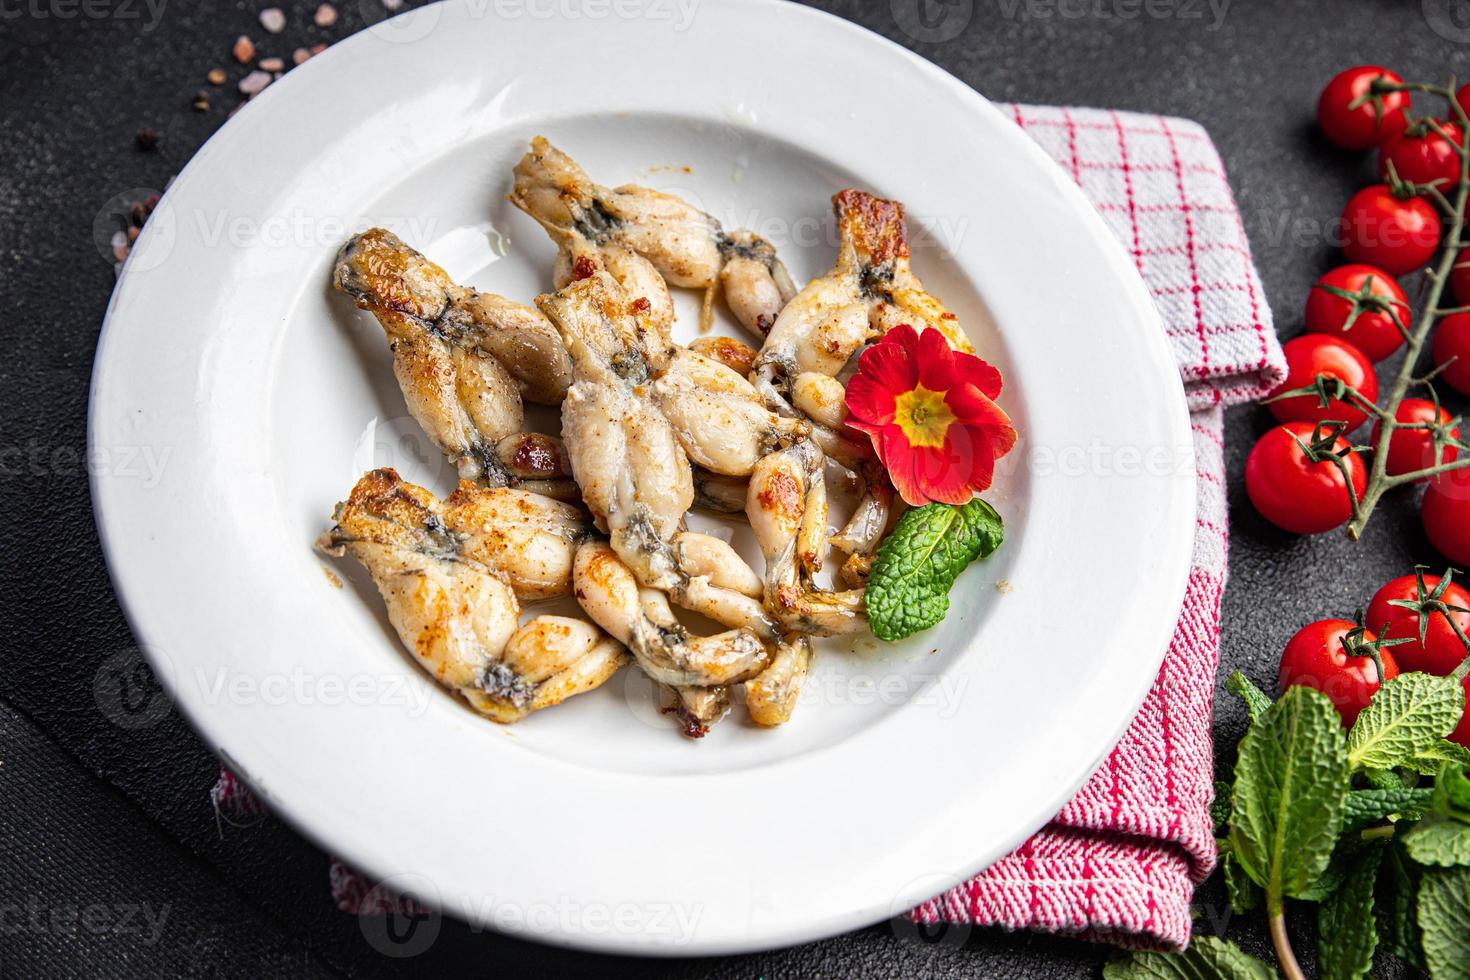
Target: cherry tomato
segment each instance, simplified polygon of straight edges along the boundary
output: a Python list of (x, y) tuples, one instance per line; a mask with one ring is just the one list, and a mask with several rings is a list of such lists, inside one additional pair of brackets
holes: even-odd
[(1432, 545), (1442, 554), (1458, 565), (1470, 565), (1470, 469), (1455, 469), (1431, 479), (1422, 502), (1420, 514), (1425, 531)]
[[(1409, 642), (1392, 645), (1391, 650), (1399, 669), (1406, 671), (1420, 671), (1443, 676), (1452, 672), (1466, 656), (1466, 650), (1450, 623), (1451, 618), (1465, 633), (1470, 634), (1470, 612), (1453, 611), (1446, 607), (1470, 608), (1470, 593), (1456, 583), (1447, 584), (1436, 600), (1429, 598), (1441, 584), (1441, 577), (1430, 575), (1423, 576), (1426, 601), (1421, 602), (1415, 575), (1404, 575), (1383, 585), (1373, 597), (1367, 610), (1365, 622), (1385, 639), (1405, 639)], [(1426, 625), (1424, 642), (1419, 641), (1421, 612)], [(1394, 602), (1411, 602), (1423, 608), (1406, 608)]]
[(1461, 305), (1470, 305), (1470, 255), (1462, 251), (1457, 257), (1455, 265), (1451, 268), (1450, 281), (1451, 290), (1457, 302)]
[[(1333, 702), (1343, 719), (1345, 726), (1349, 727), (1380, 686), (1377, 666), (1371, 657), (1350, 655), (1343, 640), (1357, 628), (1354, 623), (1344, 620), (1322, 620), (1307, 625), (1297, 632), (1287, 644), (1281, 658), (1279, 681), (1282, 692), (1292, 685), (1305, 685), (1321, 692)], [(1397, 663), (1388, 648), (1380, 651), (1384, 680), (1394, 679), (1399, 672)], [(1371, 631), (1363, 631), (1362, 639), (1370, 643), (1377, 638)]]
[[(1367, 265), (1351, 264), (1332, 269), (1319, 278), (1309, 293), (1305, 313), (1306, 331), (1339, 336), (1348, 340), (1373, 362), (1385, 359), (1403, 344), (1403, 336), (1393, 320), (1394, 315), (1407, 327), (1410, 322), (1411, 312), (1406, 295), (1395, 279), (1383, 270)], [(1336, 294), (1332, 290), (1341, 290), (1355, 295), (1353, 300)], [(1351, 327), (1343, 328), (1351, 319)]]
[(1350, 198), (1343, 212), (1344, 253), (1351, 262), (1374, 265), (1395, 276), (1404, 275), (1423, 267), (1432, 259), (1439, 245), (1442, 229), (1440, 218), (1432, 205), (1421, 197), (1397, 198), (1386, 185), (1378, 184), (1363, 188)]
[[(1430, 431), (1426, 429), (1398, 429), (1391, 435), (1385, 469), (1389, 475), (1396, 476), (1435, 465), (1433, 441)], [(1399, 422), (1409, 424), (1435, 422), (1445, 425), (1452, 421), (1449, 413), (1426, 399), (1404, 398), (1395, 416)], [(1458, 448), (1448, 445), (1443, 448), (1440, 462), (1447, 462), (1458, 457)], [(1371, 441), (1376, 447), (1381, 431), (1381, 423), (1375, 422)], [(1459, 430), (1457, 426), (1449, 429), (1450, 437), (1458, 438)]]
[[(1342, 470), (1329, 459), (1310, 460), (1298, 442), (1311, 446), (1315, 425), (1304, 422), (1290, 422), (1271, 429), (1254, 446), (1246, 460), (1245, 475), (1247, 493), (1253, 505), (1268, 521), (1285, 530), (1299, 534), (1320, 533), (1341, 525), (1351, 517), (1351, 501)], [(1355, 493), (1360, 497), (1366, 486), (1366, 471), (1360, 454), (1350, 452), (1344, 459)], [(1334, 453), (1345, 451), (1349, 445), (1339, 437), (1328, 450)]]
[(1397, 74), (1381, 66), (1364, 65), (1347, 69), (1330, 80), (1320, 95), (1317, 108), (1318, 123), (1326, 137), (1336, 145), (1349, 149), (1370, 149), (1404, 129), (1407, 123), (1405, 113), (1410, 107), (1410, 95), (1406, 92), (1391, 92), (1376, 96), (1368, 95), (1371, 83), (1380, 78), (1387, 82), (1402, 83), (1403, 79)]
[(1439, 180), (1440, 189), (1444, 190), (1458, 183), (1460, 171), (1460, 160), (1456, 148), (1464, 135), (1456, 124), (1442, 121), (1437, 124), (1445, 135), (1425, 126), (1415, 126), (1387, 139), (1380, 148), (1378, 166), (1379, 179), (1389, 180), (1389, 163), (1393, 163), (1393, 171), (1399, 179), (1418, 184), (1429, 184)]
[(1470, 676), (1467, 676), (1463, 682), (1467, 699), (1467, 704), (1456, 729), (1446, 738), (1470, 749)]
[[(1377, 380), (1371, 363), (1355, 346), (1337, 336), (1319, 333), (1308, 333), (1286, 342), (1282, 347), (1287, 359), (1288, 375), (1277, 389), (1278, 393), (1312, 385), (1319, 374), (1337, 379), (1354, 388), (1368, 400), (1376, 400), (1378, 392)], [(1267, 407), (1280, 422), (1342, 421), (1348, 423), (1348, 432), (1359, 426), (1367, 417), (1366, 412), (1342, 399), (1330, 398), (1324, 409), (1317, 394), (1306, 394), (1269, 402)]]
[(1470, 394), (1470, 313), (1456, 313), (1443, 317), (1435, 327), (1431, 349), (1435, 365), (1446, 365), (1438, 376), (1449, 386), (1462, 393)]

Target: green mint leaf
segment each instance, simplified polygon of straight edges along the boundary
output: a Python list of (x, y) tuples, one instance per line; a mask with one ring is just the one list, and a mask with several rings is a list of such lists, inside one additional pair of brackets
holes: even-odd
[(1232, 911), (1236, 914), (1244, 914), (1258, 907), (1262, 898), (1261, 888), (1249, 876), (1232, 853), (1228, 852), (1222, 856), (1223, 875)]
[(1446, 817), (1438, 813), (1431, 813), (1412, 827), (1403, 837), (1403, 846), (1409, 857), (1421, 865), (1443, 867), (1470, 866), (1470, 825)]
[(1446, 762), (1463, 770), (1470, 770), (1470, 750), (1463, 746), (1446, 740), (1440, 740), (1417, 751), (1412, 758), (1406, 761), (1405, 766), (1422, 775), (1435, 775)]
[(1434, 791), (1429, 788), (1410, 788), (1401, 786), (1393, 788), (1354, 790), (1349, 793), (1344, 804), (1342, 829), (1344, 833), (1355, 831), (1379, 822), (1395, 814), (1416, 813), (1429, 807), (1433, 803)]
[(1380, 864), (1385, 848), (1381, 842), (1358, 852), (1348, 864), (1346, 873), (1338, 887), (1321, 905), (1318, 910), (1319, 952), (1318, 963), (1321, 980), (1357, 980), (1370, 976), (1377, 939), (1377, 931), (1374, 913), (1374, 890)]
[(1326, 901), (1335, 893), (1345, 880), (1352, 864), (1361, 848), (1360, 843), (1355, 837), (1340, 837), (1328, 864), (1319, 877), (1310, 885), (1294, 897), (1307, 902), (1320, 903)]
[(1232, 943), (1219, 938), (1200, 936), (1194, 938), (1187, 949), (1179, 953), (1140, 952), (1123, 959), (1111, 961), (1103, 969), (1104, 980), (1276, 980), (1279, 976), (1274, 967), (1245, 953)]
[(1232, 791), (1232, 787), (1230, 783), (1216, 779), (1214, 786), (1214, 798), (1210, 804), (1209, 811), (1214, 828), (1218, 830), (1228, 824), (1231, 814), (1230, 799)]
[(1415, 780), (1407, 780), (1396, 771), (1388, 769), (1367, 768), (1361, 772), (1372, 788), (1387, 789), (1398, 789), (1413, 784)]
[(1441, 741), (1456, 725), (1464, 706), (1463, 688), (1452, 679), (1415, 672), (1401, 675), (1385, 683), (1358, 716), (1348, 737), (1349, 759), (1354, 769), (1375, 768), (1388, 769), (1407, 764), (1419, 753)]
[(1433, 794), (1433, 806), (1441, 814), (1464, 823), (1470, 823), (1470, 780), (1465, 777), (1463, 768), (1453, 763), (1443, 763), (1437, 776)]
[(1458, 869), (1452, 871), (1439, 871), (1427, 873), (1420, 882), (1417, 907), (1417, 918), (1422, 934), (1422, 945), (1425, 963), (1432, 980), (1470, 980), (1470, 871)]
[(1338, 713), (1326, 696), (1308, 688), (1294, 685), (1257, 720), (1240, 743), (1233, 800), (1232, 849), (1246, 871), (1266, 891), (1268, 914), (1281, 913), (1283, 897), (1293, 897), (1307, 890), (1321, 876), (1333, 854), (1350, 780), (1346, 742)]
[(907, 511), (878, 549), (864, 595), (871, 632), (881, 640), (895, 641), (937, 625), (949, 611), (949, 592), (956, 578), (973, 560), (990, 556), (1003, 541), (1003, 520), (991, 506), (977, 498), (959, 507), (935, 502)]
[(1229, 691), (1242, 698), (1245, 703), (1252, 724), (1271, 706), (1271, 699), (1256, 686), (1240, 671), (1236, 670), (1227, 678), (1226, 686)]
[(1380, 940), (1383, 947), (1408, 964), (1422, 970), (1423, 962), (1420, 932), (1416, 915), (1418, 883), (1423, 873), (1404, 856), (1400, 847), (1391, 845), (1385, 853), (1380, 868), (1376, 893), (1375, 911)]

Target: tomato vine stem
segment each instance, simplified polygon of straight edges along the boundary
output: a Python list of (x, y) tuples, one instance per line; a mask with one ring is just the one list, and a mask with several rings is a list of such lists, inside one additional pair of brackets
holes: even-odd
[[(1461, 134), (1459, 141), (1450, 141), (1459, 159), (1459, 178), (1452, 203), (1437, 187), (1417, 188), (1448, 212), (1449, 227), (1442, 240), (1442, 252), (1435, 268), (1424, 270), (1430, 286), (1414, 328), (1406, 336), (1406, 353), (1382, 410), (1374, 408), (1381, 422), (1364, 493), (1354, 496), (1353, 515), (1346, 528), (1347, 536), (1358, 540), (1382, 496), (1391, 489), (1470, 465), (1470, 453), (1449, 461), (1438, 461), (1432, 466), (1393, 476), (1387, 474), (1388, 448), (1396, 430), (1413, 426), (1397, 422), (1398, 409), (1412, 387), (1427, 382), (1427, 378), (1415, 378), (1415, 367), (1438, 319), (1461, 308), (1441, 309), (1440, 300), (1460, 252), (1470, 198), (1470, 118), (1456, 99), (1453, 79), (1447, 86), (1418, 83), (1382, 83), (1386, 89), (1435, 95), (1444, 99), (1456, 118)], [(1447, 135), (1437, 124), (1430, 124), (1443, 137)]]

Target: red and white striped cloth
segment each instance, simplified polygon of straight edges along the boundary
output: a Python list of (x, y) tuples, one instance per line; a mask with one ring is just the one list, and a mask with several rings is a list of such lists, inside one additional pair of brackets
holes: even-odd
[[(1064, 933), (1130, 946), (1179, 947), (1189, 940), (1192, 890), (1215, 866), (1215, 847), (1208, 810), (1213, 784), (1211, 713), (1219, 640), (1219, 611), (1226, 573), (1227, 518), (1222, 447), (1222, 407), (1261, 398), (1284, 378), (1284, 362), (1239, 215), (1218, 153), (1202, 127), (1186, 120), (1089, 109), (1042, 108), (1016, 105), (1003, 107), (1076, 180), (1132, 256), (1156, 300), (1185, 383), (1197, 453), (1199, 503), (1193, 564), (1179, 623), (1155, 685), (1127, 734), (1074, 800), (1041, 832), (976, 878), (912, 911), (918, 921), (969, 923)], [(336, 861), (329, 880), (336, 903), (347, 913), (412, 912), (413, 904), (385, 894)], [(212, 793), (216, 808), (227, 816), (259, 808), (246, 789), (226, 770)]]
[(1176, 948), (1189, 940), (1193, 887), (1213, 870), (1216, 854), (1208, 808), (1213, 789), (1211, 718), (1219, 642), (1219, 614), (1226, 573), (1227, 522), (1222, 445), (1222, 407), (1258, 399), (1284, 378), (1284, 360), (1222, 162), (1206, 132), (1192, 121), (1099, 110), (1006, 106), (1015, 121), (1071, 174), (1133, 257), (1162, 315), (1186, 387), (1196, 451), (1199, 496), (1194, 557), (1181, 615), (1157, 681), (1121, 742), (1081, 791), (1045, 829), (974, 879), (920, 906), (912, 915), (922, 922), (962, 922), (1065, 933), (1131, 946)]

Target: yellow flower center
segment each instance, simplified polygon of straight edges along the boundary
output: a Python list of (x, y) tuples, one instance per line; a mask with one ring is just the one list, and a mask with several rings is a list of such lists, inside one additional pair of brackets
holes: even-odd
[(895, 420), (912, 447), (942, 447), (950, 424), (955, 421), (955, 416), (945, 401), (944, 394), (919, 385), (895, 398)]

